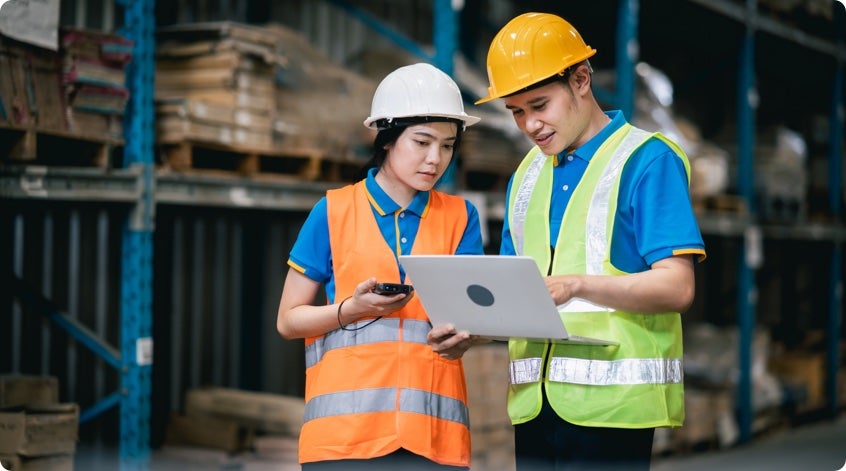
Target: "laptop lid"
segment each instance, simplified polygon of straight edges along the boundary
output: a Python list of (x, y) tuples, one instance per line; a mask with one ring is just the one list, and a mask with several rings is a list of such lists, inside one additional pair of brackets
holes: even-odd
[(506, 340), (510, 338), (523, 338), (556, 342), (601, 345), (612, 345), (617, 343), (598, 339), (570, 336), (565, 326), (533, 259), (525, 256), (473, 255), (406, 255), (399, 258), (408, 276), (406, 282), (413, 285), (433, 325), (453, 324), (457, 330), (465, 330), (472, 334), (499, 340)]

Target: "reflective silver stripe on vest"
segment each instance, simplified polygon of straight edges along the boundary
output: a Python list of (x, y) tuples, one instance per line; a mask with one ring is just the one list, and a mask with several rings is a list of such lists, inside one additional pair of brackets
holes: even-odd
[[(681, 359), (626, 359), (611, 361), (582, 359), (576, 358), (552, 357), (550, 361), (549, 370), (549, 381), (557, 382), (599, 386), (614, 385), (662, 384), (683, 383), (683, 368)], [(516, 376), (515, 372), (518, 368), (527, 369), (527, 366), (515, 366), (515, 362), (531, 364), (535, 361), (539, 362), (539, 358), (532, 358), (511, 361), (511, 384), (523, 384), (541, 381), (540, 367), (530, 372), (534, 375)]]
[[(359, 330), (350, 331), (339, 329), (329, 332), (322, 338), (305, 347), (305, 358), (306, 368), (313, 366), (329, 351), (334, 349), (381, 342), (398, 341), (400, 320), (396, 318), (388, 318), (377, 321)], [(426, 321), (411, 320), (404, 320), (402, 335), (405, 342), (420, 343), (427, 344), (426, 337), (432, 326)], [(349, 328), (355, 328), (371, 321), (373, 319), (368, 319), (351, 324)]]
[(510, 363), (510, 380), (511, 384), (522, 384), (540, 381), (541, 375), (542, 358), (525, 358), (527, 359), (512, 360)]
[(441, 419), (463, 424), (469, 428), (469, 410), (460, 400), (453, 398), (441, 395), (429, 391), (414, 389), (402, 389), (400, 393), (400, 411), (423, 414)]
[[(347, 391), (322, 395), (313, 398), (306, 404), (304, 418), (305, 422), (319, 418), (351, 414), (395, 411), (397, 401), (397, 388), (378, 388)], [(399, 411), (424, 414), (440, 419), (461, 423), (469, 428), (469, 410), (460, 400), (417, 389), (400, 389)]]
[(586, 220), (586, 246), (585, 250), (586, 258), (586, 274), (599, 275), (603, 273), (603, 262), (608, 252), (607, 241), (609, 203), (612, 191), (619, 178), (620, 173), (631, 152), (651, 133), (632, 127), (622, 141), (616, 148), (598, 181), (593, 193)]
[(428, 344), (427, 336), (432, 327), (428, 321), (406, 319), (403, 324), (402, 335), (404, 342)]
[(518, 255), (524, 255), (524, 244), (525, 220), (531, 197), (533, 190), (542, 169), (546, 161), (549, 157), (538, 148), (533, 159), (525, 173), (522, 183), (515, 194), (513, 207), (509, 208), (512, 220), (508, 222), (514, 243), (515, 253)]

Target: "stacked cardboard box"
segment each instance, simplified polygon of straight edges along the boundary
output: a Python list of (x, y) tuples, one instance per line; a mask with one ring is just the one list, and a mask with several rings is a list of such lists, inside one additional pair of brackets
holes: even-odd
[(79, 409), (75, 403), (58, 403), (58, 381), (53, 377), (18, 375), (2, 375), (0, 379), (0, 461), (4, 468), (13, 471), (58, 471), (73, 470), (74, 457), (78, 435)]

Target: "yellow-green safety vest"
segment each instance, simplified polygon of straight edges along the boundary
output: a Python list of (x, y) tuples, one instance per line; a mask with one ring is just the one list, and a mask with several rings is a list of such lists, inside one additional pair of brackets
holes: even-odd
[[(578, 425), (598, 427), (639, 428), (682, 425), (684, 418), (681, 315), (677, 312), (642, 314), (609, 309), (608, 311), (561, 314), (571, 334), (614, 340), (620, 344), (612, 346), (588, 346), (513, 340), (509, 341), (510, 375), (507, 408), (513, 424), (524, 423), (538, 416), (542, 405), (542, 386), (546, 392), (550, 405), (561, 418)], [(620, 183), (623, 167), (635, 150), (652, 137), (663, 140), (683, 160), (689, 180), (689, 162), (681, 148), (660, 134), (643, 131), (627, 123), (611, 135), (600, 147), (590, 161), (566, 208), (552, 261), (549, 224), (554, 156), (544, 155), (537, 146), (527, 154), (516, 171), (509, 199), (509, 223), (516, 254), (532, 256), (542, 274), (570, 274), (627, 275), (610, 263), (610, 251)]]

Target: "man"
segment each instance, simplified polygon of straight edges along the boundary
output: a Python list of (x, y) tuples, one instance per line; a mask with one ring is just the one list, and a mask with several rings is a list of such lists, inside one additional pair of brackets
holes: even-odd
[(682, 149), (662, 135), (631, 127), (620, 111), (603, 112), (591, 91), (592, 70), (588, 59), (595, 54), (572, 25), (554, 14), (527, 13), (510, 20), (493, 39), (487, 58), (489, 95), (476, 104), (501, 98), (520, 130), (535, 143), (512, 177), (508, 190), (501, 253), (533, 256), (557, 305), (578, 297), (609, 309), (592, 312), (566, 314), (568, 328), (573, 334), (614, 340), (616, 346), (586, 346), (510, 340), (509, 349), (511, 378), (508, 394), (508, 413), (515, 427), (516, 469), (649, 469), (654, 427), (680, 427), (684, 420), (681, 313), (689, 308), (694, 298), (694, 263), (705, 258), (704, 244), (688, 197), (689, 163)]

